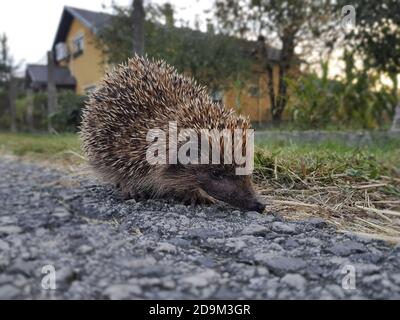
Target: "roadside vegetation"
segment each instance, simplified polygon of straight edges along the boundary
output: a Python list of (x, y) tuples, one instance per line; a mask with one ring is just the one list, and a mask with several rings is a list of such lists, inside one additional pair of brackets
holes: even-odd
[[(394, 242), (400, 242), (400, 162), (400, 140), (394, 140), (384, 144), (376, 144), (359, 147), (349, 147), (340, 142), (334, 141), (316, 144), (257, 141), (257, 149), (255, 157), (255, 178), (261, 193), (268, 203), (267, 212), (275, 212), (289, 219), (321, 217), (344, 232), (353, 232), (367, 236)], [(80, 150), (80, 143), (76, 134), (49, 135), (39, 135), (0, 133), (0, 154), (17, 156), (22, 159), (44, 162), (52, 166), (61, 167), (74, 172), (79, 172), (85, 162)]]
[(255, 159), (256, 167), (255, 176), (264, 197), (267, 201), (269, 210), (280, 214), (289, 219), (319, 217), (324, 219), (344, 232), (351, 232), (366, 236), (394, 242), (400, 242), (400, 162), (400, 140), (394, 140), (382, 145), (371, 145), (360, 147), (350, 147), (338, 142), (329, 142), (317, 144), (299, 144), (264, 142), (259, 143)]

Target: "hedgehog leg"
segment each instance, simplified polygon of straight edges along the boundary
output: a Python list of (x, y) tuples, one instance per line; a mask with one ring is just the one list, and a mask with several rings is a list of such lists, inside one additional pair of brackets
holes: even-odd
[(211, 204), (215, 203), (215, 199), (210, 196), (203, 190), (199, 188), (187, 194), (183, 199), (183, 203), (187, 205), (189, 205), (189, 204), (193, 206), (198, 205)]
[(126, 187), (122, 187), (121, 184), (119, 184), (123, 198), (124, 200), (128, 200), (133, 199), (137, 201), (144, 200), (148, 198), (144, 192), (140, 192), (136, 191), (131, 188)]

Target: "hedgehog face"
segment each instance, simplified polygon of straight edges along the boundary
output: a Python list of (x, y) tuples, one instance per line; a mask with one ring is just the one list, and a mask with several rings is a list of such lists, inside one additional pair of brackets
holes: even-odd
[(265, 205), (258, 199), (252, 184), (250, 176), (243, 176), (235, 175), (234, 168), (231, 166), (225, 165), (211, 165), (201, 168), (197, 168), (196, 174), (196, 178), (202, 189), (214, 198), (222, 201), (245, 210), (249, 210), (261, 212), (265, 209)]

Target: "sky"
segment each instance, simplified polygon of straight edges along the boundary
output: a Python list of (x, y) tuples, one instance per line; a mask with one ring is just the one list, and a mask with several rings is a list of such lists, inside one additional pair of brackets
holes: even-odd
[[(113, 0), (0, 0), (0, 33), (6, 33), (9, 39), (9, 47), (15, 61), (23, 65), (27, 63), (45, 63), (46, 52), (51, 48), (64, 6), (69, 6), (96, 11), (110, 11), (110, 9), (104, 9), (103, 5), (109, 8)], [(184, 18), (194, 24), (197, 15), (201, 18), (204, 16), (203, 11), (210, 8), (212, 4), (212, 0), (169, 0), (178, 10), (176, 17), (178, 19)], [(114, 0), (115, 3), (125, 6), (130, 4), (132, 0)], [(168, 1), (163, 0), (152, 0), (153, 3), (161, 4)]]

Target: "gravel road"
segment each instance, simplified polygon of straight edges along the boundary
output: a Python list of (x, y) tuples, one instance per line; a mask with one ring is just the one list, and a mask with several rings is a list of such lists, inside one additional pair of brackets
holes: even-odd
[[(241, 212), (231, 208), (220, 206), (194, 208), (175, 203), (122, 201), (118, 193), (109, 186), (105, 186), (89, 178), (73, 177), (65, 173), (4, 157), (0, 161), (0, 299), (218, 299), (341, 299), (400, 298), (400, 246), (387, 245), (383, 242), (338, 233), (321, 219), (315, 219), (293, 222), (284, 221), (276, 214), (261, 215), (255, 212)], [(55, 270), (55, 290), (47, 289), (53, 274), (42, 273), (44, 265)]]

